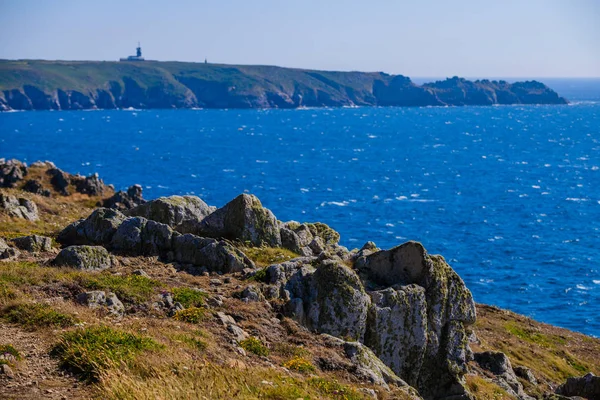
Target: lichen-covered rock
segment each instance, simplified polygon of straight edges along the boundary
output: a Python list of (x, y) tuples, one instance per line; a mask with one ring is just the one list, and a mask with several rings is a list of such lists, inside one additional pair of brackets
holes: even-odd
[(286, 286), (292, 299), (297, 298), (301, 299), (304, 308), (305, 322), (309, 328), (338, 337), (347, 337), (362, 341), (366, 328), (367, 314), (370, 303), (370, 299), (355, 272), (338, 262), (328, 260), (323, 262), (312, 272), (310, 268), (301, 268), (291, 277)]
[[(461, 396), (467, 393), (462, 384), (462, 378), (467, 369), (468, 343), (465, 327), (475, 322), (475, 308), (471, 293), (460, 278), (445, 261), (441, 256), (428, 255), (422, 245), (416, 242), (409, 242), (391, 249), (357, 257), (354, 265), (369, 291), (375, 292), (388, 287), (396, 288), (411, 285), (420, 286), (426, 302), (422, 302), (422, 296), (414, 296), (416, 302), (407, 306), (415, 319), (424, 322), (412, 324), (420, 333), (414, 332), (412, 338), (425, 337), (425, 346), (423, 355), (422, 340), (407, 342), (415, 345), (413, 354), (401, 364), (402, 358), (397, 356), (397, 348), (393, 351), (378, 344), (383, 339), (389, 340), (389, 335), (383, 330), (368, 335), (367, 345), (372, 345), (376, 354), (384, 360), (394, 360), (398, 363), (390, 366), (399, 376), (416, 386), (424, 397), (429, 398), (452, 395)], [(375, 306), (372, 316), (380, 326), (397, 324), (390, 309), (390, 320), (386, 322), (386, 307)], [(405, 335), (397, 335), (398, 340), (405, 341)], [(418, 370), (411, 370), (412, 363)]]
[(401, 387), (409, 386), (400, 378), (373, 353), (368, 347), (357, 341), (346, 341), (336, 337), (326, 334), (322, 334), (320, 338), (324, 339), (329, 347), (337, 347), (342, 348), (345, 354), (350, 360), (355, 367), (354, 374), (360, 378), (368, 381), (374, 384), (388, 388), (388, 384), (392, 384)]
[(338, 245), (340, 237), (338, 233), (325, 224), (321, 223), (309, 223), (301, 224), (295, 221), (286, 222), (280, 229), (281, 241), (283, 247), (303, 256), (307, 256), (318, 255), (325, 251), (344, 259), (349, 251), (345, 248)]
[(596, 376), (592, 373), (589, 373), (582, 377), (576, 377), (568, 378), (567, 381), (556, 389), (556, 394), (567, 396), (578, 396), (589, 399), (600, 399), (600, 377)]
[(39, 219), (37, 206), (33, 201), (23, 198), (18, 198), (14, 196), (2, 193), (0, 193), (0, 210), (2, 210), (12, 217), (25, 219), (31, 221), (36, 221)]
[(12, 188), (16, 186), (19, 181), (23, 180), (27, 173), (27, 165), (15, 159), (9, 160), (0, 159), (0, 187)]
[(263, 207), (259, 199), (252, 195), (242, 194), (231, 201), (202, 220), (199, 224), (197, 234), (204, 236), (219, 238), (223, 238), (245, 242), (258, 246), (265, 244), (274, 247), (281, 246), (280, 225), (276, 218), (271, 211)]
[(516, 397), (521, 400), (533, 400), (533, 398), (529, 396), (524, 392), (521, 384), (518, 380), (512, 367), (509, 359), (503, 352), (497, 352), (485, 351), (487, 352), (474, 353), (474, 360), (481, 368), (490, 372), (494, 375), (494, 382), (507, 391), (509, 395)]
[(76, 192), (93, 196), (100, 196), (104, 194), (107, 188), (104, 183), (99, 177), (98, 173), (95, 173), (87, 177), (79, 175), (75, 175), (70, 177), (70, 183), (75, 186)]
[(31, 252), (43, 252), (50, 251), (52, 247), (52, 242), (51, 238), (43, 236), (35, 235), (31, 235), (29, 236), (19, 237), (12, 240), (19, 249)]
[(285, 224), (280, 230), (280, 234), (283, 247), (303, 256), (312, 256), (313, 252), (309, 245), (314, 239), (313, 235), (306, 224), (301, 224), (293, 221)]
[(16, 249), (9, 246), (4, 240), (4, 239), (0, 238), (0, 260), (9, 259), (14, 258), (19, 256), (20, 252)]
[(264, 297), (262, 293), (253, 285), (249, 285), (241, 292), (240, 296), (242, 300), (244, 300), (252, 302), (256, 302), (263, 301)]
[(416, 385), (424, 360), (427, 344), (428, 335), (427, 316), (427, 305), (424, 287), (412, 284), (396, 288), (389, 288), (378, 291), (370, 292), (372, 304), (369, 314), (365, 339), (365, 343), (380, 357), (382, 361), (411, 385)]
[(103, 201), (103, 206), (109, 208), (113, 208), (122, 211), (132, 209), (147, 202), (143, 199), (142, 192), (142, 187), (136, 184), (129, 187), (127, 191), (117, 191), (114, 195), (107, 199)]
[(110, 268), (113, 264), (113, 259), (106, 249), (100, 246), (93, 246), (82, 245), (78, 246), (70, 246), (63, 249), (53, 261), (53, 265), (70, 267), (83, 270), (100, 270)]
[(195, 196), (171, 196), (169, 197), (162, 197), (145, 203), (126, 211), (127, 215), (141, 217), (168, 225), (180, 233), (197, 233), (198, 229), (197, 226), (204, 218), (216, 209), (209, 206), (199, 198)]
[(513, 366), (513, 370), (516, 376), (521, 378), (535, 385), (539, 384), (538, 383), (536, 378), (533, 373), (529, 368), (522, 366)]
[(175, 235), (172, 241), (172, 250), (169, 258), (183, 264), (192, 264), (198, 266), (203, 266), (212, 271), (217, 271), (226, 273), (233, 272), (240, 272), (247, 268), (254, 268), (254, 263), (249, 259), (239, 250), (225, 241), (199, 237), (191, 234)]
[(106, 293), (105, 291), (89, 291), (81, 293), (77, 296), (77, 301), (93, 309), (104, 308), (110, 313), (116, 316), (122, 316), (125, 310), (125, 308), (123, 304), (114, 293), (110, 292)]
[(84, 220), (81, 220), (73, 223), (60, 232), (57, 239), (62, 245), (78, 245), (89, 244), (106, 245), (110, 243), (114, 235), (121, 224), (127, 217), (117, 210), (105, 208), (98, 208)]
[(63, 195), (68, 196), (69, 194), (68, 188), (70, 181), (70, 176), (65, 172), (57, 168), (52, 168), (48, 170), (47, 169), (46, 174), (50, 176), (51, 178), (50, 182), (56, 191)]
[(51, 197), (51, 192), (47, 189), (45, 189), (40, 181), (31, 179), (27, 181), (26, 181), (22, 189), (25, 191), (43, 196), (47, 197)]

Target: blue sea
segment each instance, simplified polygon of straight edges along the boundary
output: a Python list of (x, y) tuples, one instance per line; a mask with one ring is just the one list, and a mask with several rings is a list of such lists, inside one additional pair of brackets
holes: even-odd
[(370, 240), (385, 249), (412, 239), (422, 242), (430, 253), (441, 253), (465, 280), (477, 302), (497, 305), (548, 323), (600, 337), (600, 82), (556, 81), (554, 87), (573, 102), (565, 106), (520, 106), (433, 108), (358, 108), (279, 110), (137, 110), (0, 113), (0, 156), (28, 161), (51, 160), (67, 172), (87, 174), (95, 172), (119, 190), (137, 182), (143, 186), (146, 199), (173, 194), (196, 194), (212, 205), (221, 206), (242, 192), (254, 193), (280, 220), (323, 221), (341, 233), (343, 245), (355, 248)]

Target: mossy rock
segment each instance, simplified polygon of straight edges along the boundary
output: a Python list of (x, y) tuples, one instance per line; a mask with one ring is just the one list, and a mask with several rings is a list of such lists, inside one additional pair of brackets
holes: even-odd
[(113, 258), (104, 247), (98, 246), (70, 246), (62, 250), (53, 261), (52, 264), (56, 266), (62, 266), (74, 268), (82, 270), (101, 270), (109, 268), (113, 265)]

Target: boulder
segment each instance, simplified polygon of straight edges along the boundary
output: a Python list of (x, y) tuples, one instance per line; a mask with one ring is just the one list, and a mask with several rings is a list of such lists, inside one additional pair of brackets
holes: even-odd
[(91, 291), (80, 293), (77, 297), (77, 301), (93, 309), (102, 308), (106, 308), (108, 312), (116, 316), (122, 316), (125, 310), (123, 303), (118, 298), (114, 293), (110, 292), (107, 293), (103, 291)]
[(532, 372), (529, 368), (522, 366), (515, 366), (514, 365), (513, 370), (516, 376), (525, 380), (535, 385), (539, 384), (538, 383), (537, 380)]
[(64, 266), (84, 270), (100, 270), (109, 268), (114, 264), (113, 259), (106, 249), (100, 246), (93, 246), (82, 245), (78, 246), (70, 246), (62, 250), (52, 262), (56, 266)]
[(253, 285), (249, 285), (242, 291), (241, 296), (240, 296), (242, 300), (245, 300), (251, 302), (255, 302), (264, 301), (264, 297), (260, 291)]
[(31, 179), (27, 181), (26, 181), (22, 189), (25, 191), (43, 196), (47, 197), (51, 197), (51, 192), (47, 189), (45, 189), (40, 181)]
[(52, 242), (51, 238), (43, 236), (35, 235), (31, 235), (29, 236), (19, 237), (12, 240), (19, 249), (31, 252), (44, 252), (52, 250)]
[(204, 236), (237, 240), (244, 242), (248, 242), (253, 245), (258, 246), (265, 244), (274, 247), (281, 246), (280, 228), (279, 223), (271, 211), (263, 207), (259, 199), (252, 195), (242, 194), (231, 201), (221, 208), (215, 211), (203, 219), (198, 226), (197, 234)]
[(309, 223), (301, 224), (295, 221), (291, 221), (284, 224), (280, 229), (280, 234), (283, 247), (303, 256), (316, 256), (325, 251), (338, 256), (344, 259), (348, 250), (338, 245), (340, 234), (325, 224), (321, 223)]
[(175, 315), (177, 311), (180, 311), (184, 309), (184, 306), (180, 303), (174, 301), (172, 295), (169, 293), (162, 293), (159, 297), (157, 302), (154, 303), (154, 308), (158, 310), (164, 310), (170, 317)]
[(27, 173), (27, 165), (15, 159), (9, 160), (0, 159), (0, 187), (10, 188), (14, 188), (19, 181), (23, 180)]
[(318, 332), (344, 338), (348, 337), (353, 339), (362, 341), (366, 330), (367, 314), (370, 304), (370, 298), (364, 290), (359, 278), (354, 271), (338, 262), (325, 260), (315, 269), (303, 267), (298, 270), (290, 279), (286, 285), (292, 299), (296, 298), (302, 301), (294, 300), (297, 309), (301, 305), (306, 321), (300, 320), (310, 328)]
[(99, 177), (98, 173), (95, 173), (87, 177), (79, 175), (71, 176), (70, 178), (70, 182), (75, 188), (76, 192), (83, 194), (86, 194), (90, 196), (99, 196), (103, 195), (107, 188), (103, 181)]
[(171, 260), (184, 264), (190, 264), (198, 266), (203, 266), (212, 271), (227, 273), (236, 272), (240, 272), (247, 268), (254, 268), (254, 263), (235, 247), (225, 241), (208, 238), (202, 238), (188, 233), (183, 235), (174, 235), (172, 242), (172, 249), (169, 255)]
[(18, 250), (11, 247), (3, 240), (5, 239), (0, 238), (0, 260), (3, 259), (8, 259), (18, 257), (20, 253), (19, 252)]
[(171, 196), (169, 197), (163, 197), (144, 203), (125, 212), (129, 216), (137, 216), (141, 217), (168, 225), (175, 230), (181, 233), (197, 233), (198, 224), (208, 215), (216, 209), (209, 206), (196, 196)]
[[(463, 396), (466, 392), (461, 380), (467, 369), (467, 360), (469, 353), (466, 327), (475, 322), (475, 308), (472, 296), (462, 280), (441, 256), (429, 255), (420, 243), (409, 242), (391, 249), (358, 256), (355, 262), (355, 266), (367, 289), (372, 295), (374, 306), (370, 315), (369, 327), (378, 326), (382, 329), (371, 329), (364, 342), (401, 377), (416, 387), (425, 398), (433, 398), (445, 395)], [(406, 312), (414, 321), (402, 322)], [(399, 354), (404, 345), (409, 350), (407, 355)], [(387, 327), (399, 330), (390, 334)], [(404, 298), (408, 303), (401, 305)], [(383, 290), (390, 287), (393, 291)], [(393, 347), (388, 343), (397, 343)]]
[(121, 211), (132, 209), (142, 204), (146, 203), (142, 196), (142, 187), (136, 184), (128, 188), (127, 192), (123, 191), (119, 191), (111, 197), (103, 201), (103, 206), (109, 208), (117, 209)]
[(70, 176), (65, 172), (57, 168), (52, 168), (48, 170), (47, 169), (46, 174), (50, 176), (51, 178), (50, 182), (56, 191), (63, 195), (67, 196), (70, 194), (68, 189), (70, 181)]
[(57, 240), (64, 245), (97, 244), (95, 245), (109, 244), (121, 223), (127, 218), (119, 211), (106, 208), (98, 208), (89, 216), (85, 220), (81, 220), (73, 223), (60, 232)]
[(533, 400), (533, 398), (527, 395), (523, 390), (522, 386), (514, 372), (509, 359), (503, 352), (497, 352), (485, 351), (487, 352), (474, 353), (474, 360), (481, 368), (490, 372), (495, 376), (494, 382), (507, 391), (509, 395), (516, 397), (521, 400)]
[(36, 221), (39, 219), (37, 206), (33, 201), (23, 198), (18, 198), (14, 196), (2, 193), (0, 193), (0, 210), (4, 210), (8, 215), (12, 217), (25, 219), (31, 221)]
[(600, 399), (600, 377), (596, 376), (592, 373), (588, 373), (585, 376), (568, 378), (567, 381), (556, 389), (556, 394), (567, 396), (577, 396), (589, 399)]

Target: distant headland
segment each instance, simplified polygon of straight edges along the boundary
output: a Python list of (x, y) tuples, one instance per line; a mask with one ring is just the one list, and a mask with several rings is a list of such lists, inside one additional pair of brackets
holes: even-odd
[(443, 106), (533, 104), (568, 104), (567, 100), (542, 83), (536, 81), (516, 82), (482, 80), (470, 81), (459, 77), (418, 85), (403, 75), (391, 75), (381, 72), (351, 72), (323, 71), (256, 65), (235, 65), (181, 62), (164, 62), (143, 60), (139, 44), (135, 55), (113, 62), (107, 61), (0, 60), (0, 111), (23, 110), (66, 110), (131, 108), (144, 109), (198, 108), (281, 108), (379, 106)]

